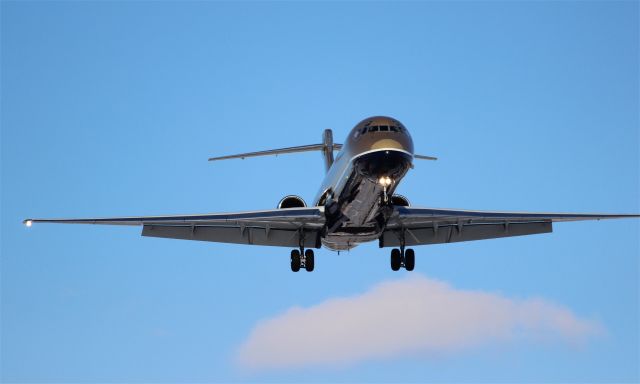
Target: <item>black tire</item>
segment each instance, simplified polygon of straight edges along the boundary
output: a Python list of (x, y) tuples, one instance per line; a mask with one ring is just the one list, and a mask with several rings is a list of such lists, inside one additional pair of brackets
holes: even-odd
[(401, 263), (401, 254), (399, 249), (395, 248), (391, 250), (390, 264), (393, 271), (397, 271), (400, 269)]
[(293, 272), (297, 272), (300, 270), (301, 266), (301, 261), (300, 254), (299, 250), (295, 249), (291, 251), (291, 269)]
[(308, 272), (312, 272), (314, 269), (314, 263), (315, 265), (314, 258), (314, 252), (312, 249), (308, 249), (306, 250), (305, 251), (305, 268)]
[(405, 269), (408, 271), (413, 271), (415, 266), (415, 253), (413, 249), (406, 249), (405, 252)]

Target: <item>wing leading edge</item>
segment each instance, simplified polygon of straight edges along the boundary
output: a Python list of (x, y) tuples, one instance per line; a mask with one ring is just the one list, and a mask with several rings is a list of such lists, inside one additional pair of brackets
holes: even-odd
[[(242, 244), (293, 247), (321, 248), (320, 236), (325, 223), (324, 207), (310, 207), (228, 213), (183, 215), (68, 219), (27, 219), (23, 221), (28, 227), (35, 223), (53, 223), (142, 226), (142, 236)], [(638, 218), (640, 215), (626, 214), (592, 214), (512, 212), (396, 207), (393, 214), (380, 238), (380, 247), (396, 247), (403, 243), (407, 246), (457, 242), (545, 233), (552, 232), (552, 222), (628, 218)]]
[(194, 240), (229, 243), (294, 247), (302, 246), (320, 248), (320, 233), (325, 223), (323, 207), (312, 207), (310, 208), (295, 208), (229, 213), (186, 215), (97, 218), (75, 219), (27, 219), (23, 222), (29, 226), (36, 223), (92, 224), (142, 226), (142, 236)]
[(552, 222), (611, 219), (624, 218), (638, 218), (640, 215), (624, 214), (583, 214), (561, 213), (540, 213), (464, 210), (397, 207), (380, 239), (380, 247), (395, 247), (400, 246), (404, 238), (404, 244), (408, 246), (417, 245), (446, 243), (536, 234), (552, 232)]

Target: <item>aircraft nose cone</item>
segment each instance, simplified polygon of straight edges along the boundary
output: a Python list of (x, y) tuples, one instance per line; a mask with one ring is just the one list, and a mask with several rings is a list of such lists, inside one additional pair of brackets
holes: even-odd
[(385, 149), (395, 149), (405, 151), (407, 151), (407, 147), (406, 149), (399, 141), (392, 139), (387, 138), (376, 141), (372, 144), (371, 148), (372, 150)]

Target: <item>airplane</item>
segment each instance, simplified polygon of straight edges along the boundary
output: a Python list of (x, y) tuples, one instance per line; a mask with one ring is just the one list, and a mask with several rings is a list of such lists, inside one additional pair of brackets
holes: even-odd
[(436, 160), (435, 157), (416, 154), (410, 133), (402, 123), (392, 117), (374, 116), (360, 121), (350, 132), (344, 144), (333, 143), (333, 132), (329, 128), (323, 132), (322, 143), (208, 158), (213, 161), (321, 150), (327, 174), (310, 206), (299, 196), (289, 194), (280, 200), (276, 209), (227, 213), (157, 216), (69, 219), (27, 219), (22, 222), (29, 227), (34, 223), (62, 223), (142, 226), (142, 236), (293, 248), (290, 253), (290, 268), (294, 273), (304, 269), (310, 272), (315, 268), (314, 249), (325, 247), (336, 252), (349, 250), (363, 243), (377, 241), (380, 248), (390, 247), (390, 266), (393, 271), (401, 270), (412, 271), (415, 267), (415, 253), (412, 246), (498, 238), (545, 233), (550, 233), (554, 222), (624, 218), (639, 218), (638, 214), (592, 214), (512, 212), (425, 208), (413, 207), (406, 197), (394, 193), (401, 180), (413, 166), (414, 160)]

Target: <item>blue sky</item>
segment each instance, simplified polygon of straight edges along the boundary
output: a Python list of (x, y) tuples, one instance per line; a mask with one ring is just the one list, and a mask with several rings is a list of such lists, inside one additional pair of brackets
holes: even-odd
[[(456, 292), (480, 292), (516, 302), (539, 299), (565, 309), (578, 319), (599, 325), (600, 330), (577, 343), (554, 337), (488, 341), (452, 352), (422, 350), (342, 364), (325, 364), (257, 370), (238, 364), (238, 351), (258, 326), (297, 307), (311, 311), (329, 300), (363, 295), (381, 284), (405, 284), (407, 273), (390, 271), (387, 251), (372, 243), (338, 255), (325, 249), (316, 252), (316, 272), (293, 274), (286, 249), (142, 238), (137, 228), (38, 225), (26, 230), (20, 223), (26, 217), (80, 217), (214, 212), (272, 208), (287, 193), (312, 200), (324, 171), (319, 153), (213, 163), (205, 161), (209, 156), (319, 142), (324, 128), (332, 128), (338, 143), (359, 120), (378, 113), (398, 118), (411, 131), (417, 152), (441, 158), (436, 162), (418, 162), (398, 190), (417, 206), (507, 210), (632, 213), (640, 211), (639, 30), (639, 2), (408, 2), (404, 3), (44, 2), (1, 2), (1, 285), (1, 380), (6, 382), (363, 381), (456, 382), (467, 381), (639, 381), (639, 223), (629, 220), (557, 224), (553, 234), (417, 248), (416, 279), (443, 282)], [(327, 327), (341, 326), (329, 318)]]

